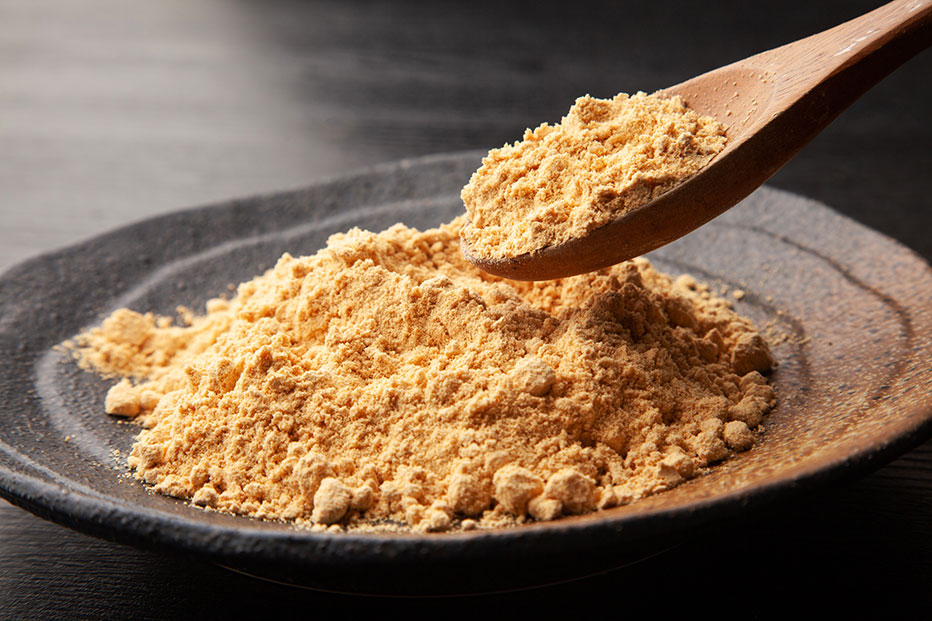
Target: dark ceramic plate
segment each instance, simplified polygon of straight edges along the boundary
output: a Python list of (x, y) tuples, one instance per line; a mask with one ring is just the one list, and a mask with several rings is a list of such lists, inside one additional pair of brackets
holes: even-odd
[(932, 273), (923, 260), (896, 243), (804, 198), (765, 188), (701, 230), (653, 254), (654, 261), (663, 271), (690, 273), (719, 289), (746, 291), (736, 307), (782, 341), (773, 348), (780, 365), (772, 380), (781, 399), (758, 446), (684, 486), (622, 508), (554, 522), (496, 531), (424, 536), (313, 534), (286, 525), (203, 511), (180, 501), (149, 493), (112, 454), (127, 451), (138, 428), (102, 413), (106, 382), (81, 370), (55, 346), (122, 305), (171, 315), (178, 304), (200, 309), (205, 300), (272, 265), (281, 253), (313, 253), (330, 235), (356, 225), (379, 231), (397, 221), (423, 228), (447, 221), (463, 210), (457, 192), (478, 164), (479, 154), (470, 153), (399, 162), (295, 191), (189, 210), (139, 223), (19, 265), (0, 278), (0, 494), (40, 516), (94, 535), (146, 548), (195, 554), (243, 571), (283, 581), (351, 592), (434, 593), (505, 589), (563, 579), (621, 565), (667, 547), (702, 525), (874, 467), (926, 439), (932, 426)]

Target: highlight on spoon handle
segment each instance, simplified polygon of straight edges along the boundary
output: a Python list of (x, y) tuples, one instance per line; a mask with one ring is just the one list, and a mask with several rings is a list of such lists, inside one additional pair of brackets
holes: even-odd
[[(824, 92), (831, 87), (842, 92), (836, 98), (833, 118), (844, 109), (840, 97), (848, 99), (850, 104), (879, 81), (917, 53), (932, 45), (932, 0), (895, 0), (866, 14), (808, 38), (765, 52), (758, 57), (768, 65), (778, 65), (782, 71), (778, 78), (774, 95), (775, 103), (798, 97), (819, 84)], [(851, 73), (851, 78), (833, 83), (829, 81), (843, 73)]]

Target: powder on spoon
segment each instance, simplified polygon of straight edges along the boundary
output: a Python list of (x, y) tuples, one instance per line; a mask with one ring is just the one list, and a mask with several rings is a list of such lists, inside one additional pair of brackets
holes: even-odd
[(513, 524), (608, 508), (672, 488), (755, 442), (755, 429), (776, 401), (762, 374), (774, 364), (766, 343), (750, 323), (689, 276), (670, 279), (641, 258), (564, 280), (530, 283), (506, 281), (487, 275), (465, 261), (459, 249), (465, 217), (424, 233), (398, 224), (379, 234), (356, 229), (331, 237), (325, 249), (310, 257), (283, 256), (272, 270), (239, 286), (231, 300), (210, 299), (202, 316), (183, 313), (183, 322), (121, 308), (70, 344), (85, 366), (122, 379), (107, 393), (106, 411), (143, 423), (128, 461), (136, 476), (162, 492), (210, 508), (267, 519), (289, 520), (316, 528), (409, 528), (426, 531)]
[(652, 200), (688, 179), (711, 161), (726, 145), (725, 127), (712, 118), (688, 109), (679, 97), (665, 98), (640, 92), (634, 95), (620, 94), (609, 100), (581, 96), (558, 125), (544, 124), (525, 133), (523, 141), (491, 151), (461, 193), (470, 219), (461, 232), (473, 255), (491, 258), (506, 258), (532, 252), (582, 236), (630, 210)]

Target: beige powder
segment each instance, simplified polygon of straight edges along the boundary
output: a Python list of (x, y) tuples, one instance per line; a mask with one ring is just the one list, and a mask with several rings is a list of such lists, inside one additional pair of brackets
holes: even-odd
[(239, 286), (232, 300), (211, 299), (203, 316), (187, 316), (182, 325), (122, 308), (71, 344), (83, 363), (98, 371), (124, 377), (110, 390), (105, 404), (109, 413), (133, 417), (144, 425), (128, 460), (136, 475), (158, 491), (215, 509), (269, 519), (293, 520), (313, 527), (390, 528), (400, 525), (424, 531), (503, 525), (607, 508), (673, 487), (755, 441), (755, 429), (776, 398), (760, 373), (774, 364), (764, 341), (749, 323), (687, 275), (671, 280), (640, 258), (597, 272), (558, 281), (519, 284), (490, 277), (464, 261), (458, 245), (464, 218), (424, 233), (398, 225), (378, 234), (357, 230), (331, 237), (327, 247), (311, 257), (283, 256), (269, 272)]
[(462, 234), (474, 256), (502, 258), (531, 252), (581, 236), (633, 208), (654, 199), (695, 174), (715, 157), (726, 145), (725, 128), (715, 120), (686, 108), (679, 97), (667, 98), (640, 93), (630, 96), (621, 93), (608, 101), (587, 96), (579, 98), (558, 126), (542, 125), (526, 132), (523, 141), (491, 151), (461, 193), (470, 218)]

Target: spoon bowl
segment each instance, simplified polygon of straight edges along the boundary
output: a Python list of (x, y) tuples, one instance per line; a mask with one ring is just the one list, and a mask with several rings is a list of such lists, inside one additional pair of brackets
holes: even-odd
[(818, 34), (747, 58), (660, 91), (660, 95), (680, 96), (686, 105), (697, 112), (714, 118), (727, 127), (728, 144), (703, 170), (654, 200), (626, 212), (584, 236), (513, 257), (493, 258), (476, 255), (463, 240), (463, 253), (470, 262), (488, 273), (516, 280), (547, 280), (593, 271), (644, 254), (685, 235), (734, 206), (772, 176), (848, 106), (902, 63), (932, 44), (932, 0), (897, 0), (855, 19)]

